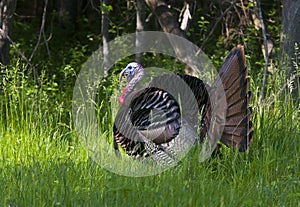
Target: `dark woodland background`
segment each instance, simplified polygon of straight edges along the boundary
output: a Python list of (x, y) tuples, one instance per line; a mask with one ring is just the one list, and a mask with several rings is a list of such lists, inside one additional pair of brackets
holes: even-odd
[[(64, 87), (67, 81), (72, 83), (78, 72), (82, 63), (101, 45), (117, 36), (138, 31), (161, 31), (172, 32), (188, 39), (199, 46), (212, 60), (215, 65), (219, 67), (227, 53), (238, 44), (244, 44), (247, 56), (253, 75), (262, 78), (266, 58), (265, 50), (268, 54), (268, 63), (267, 73), (272, 72), (275, 68), (280, 69), (280, 64), (287, 53), (290, 59), (295, 59), (296, 43), (299, 43), (300, 26), (299, 1), (292, 0), (280, 1), (256, 1), (232, 0), (194, 1), (190, 0), (180, 1), (141, 0), (133, 1), (121, 1), (71, 0), (67, 1), (53, 0), (40, 1), (36, 0), (1, 0), (2, 10), (0, 20), (2, 31), (0, 40), (1, 62), (6, 66), (9, 62), (13, 64), (16, 60), (35, 68), (37, 76), (44, 71), (49, 78), (55, 75), (55, 81)], [(288, 62), (290, 68), (283, 68), (289, 72), (293, 70), (293, 64)], [(267, 44), (267, 51), (263, 48)]]

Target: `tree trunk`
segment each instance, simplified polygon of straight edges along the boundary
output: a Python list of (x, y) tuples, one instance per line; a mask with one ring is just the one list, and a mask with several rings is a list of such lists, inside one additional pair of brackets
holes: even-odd
[(13, 18), (13, 15), (15, 10), (16, 4), (16, 0), (1, 0), (0, 3), (0, 62), (5, 65), (7, 65), (9, 60), (9, 43), (10, 45), (8, 38), (11, 34), (11, 30)]
[(157, 18), (160, 25), (164, 32), (172, 33), (173, 34), (186, 38), (186, 36), (185, 34), (180, 28), (179, 22), (177, 20), (173, 15), (170, 10), (167, 4), (164, 0), (145, 0), (145, 1)]
[(145, 12), (144, 0), (137, 0), (136, 3), (136, 7), (137, 12), (136, 19), (136, 54), (136, 62), (142, 63), (141, 62), (141, 53), (139, 53), (140, 50), (142, 46), (144, 40), (143, 40), (141, 35), (139, 35), (139, 32), (144, 31)]
[[(288, 76), (292, 78), (295, 73), (296, 68), (294, 64), (300, 64), (295, 62), (296, 56), (295, 58), (295, 53), (300, 52), (295, 50), (295, 43), (300, 47), (300, 0), (283, 0), (282, 19), (282, 23), (281, 46), (281, 55), (282, 61), (281, 61), (284, 65), (288, 67), (287, 72)], [(299, 85), (299, 77), (296, 77), (293, 83), (293, 95), (296, 96), (298, 95)]]
[[(156, 16), (161, 27), (164, 32), (170, 33), (184, 38), (187, 39), (185, 32), (180, 29), (180, 25), (176, 18), (173, 15), (170, 10), (170, 9), (167, 4), (164, 0), (145, 0), (146, 4), (150, 7), (152, 11), (155, 15)], [(188, 54), (193, 54), (196, 52), (194, 51), (188, 51), (192, 48), (184, 48), (184, 52), (183, 49), (178, 44), (171, 42), (170, 42), (178, 58), (182, 60), (187, 57), (185, 56)], [(197, 72), (187, 65), (186, 64), (185, 72), (190, 75), (197, 76)]]
[[(108, 16), (106, 9), (102, 9), (102, 23), (101, 30), (102, 34), (103, 50), (103, 54), (104, 58), (103, 62), (104, 74), (107, 75), (108, 73), (108, 71), (107, 71), (110, 64), (110, 60), (109, 55), (110, 57), (109, 44), (109, 24), (107, 14)], [(103, 0), (102, 5), (104, 7), (109, 5), (109, 1), (107, 0)]]

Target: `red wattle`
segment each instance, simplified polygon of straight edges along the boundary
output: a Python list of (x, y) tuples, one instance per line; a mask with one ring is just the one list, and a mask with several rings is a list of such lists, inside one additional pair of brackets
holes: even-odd
[(124, 105), (124, 101), (125, 102), (123, 97), (121, 96), (119, 97), (118, 98), (118, 102), (122, 105)]

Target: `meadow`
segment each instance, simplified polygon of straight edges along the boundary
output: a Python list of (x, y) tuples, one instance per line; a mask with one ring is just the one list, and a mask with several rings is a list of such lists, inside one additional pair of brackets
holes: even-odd
[(89, 157), (87, 151), (80, 143), (73, 126), (70, 108), (64, 107), (71, 104), (71, 100), (65, 97), (59, 87), (41, 75), (42, 86), (40, 89), (33, 83), (32, 76), (26, 74), (22, 64), (17, 64), (9, 67), (3, 77), (3, 83), (1, 87), (0, 98), (0, 206), (141, 206), (247, 206), (300, 206), (300, 135), (299, 100), (292, 100), (281, 74), (274, 75), (269, 80), (266, 91), (266, 97), (262, 103), (258, 104), (260, 85), (257, 80), (251, 82), (253, 114), (254, 136), (248, 152), (240, 153), (222, 146), (220, 153), (203, 162), (199, 162), (199, 150), (197, 146), (191, 150), (179, 165), (160, 174), (146, 177), (128, 177), (115, 174), (103, 168)]

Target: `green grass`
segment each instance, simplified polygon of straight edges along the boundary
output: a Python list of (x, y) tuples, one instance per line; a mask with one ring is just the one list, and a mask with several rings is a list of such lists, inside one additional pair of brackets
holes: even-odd
[[(255, 112), (253, 118), (255, 133), (248, 153), (239, 153), (234, 150), (222, 148), (222, 153), (201, 163), (198, 160), (199, 149), (194, 147), (181, 164), (158, 175), (138, 178), (121, 176), (108, 171), (89, 158), (88, 154), (79, 142), (73, 127), (70, 112), (67, 106), (70, 102), (62, 103), (58, 95), (60, 91), (50, 84), (40, 90), (38, 95), (29, 78), (18, 72), (10, 72), (1, 92), (0, 153), (0, 206), (206, 206), (299, 206), (300, 194), (300, 151), (299, 106), (295, 106), (293, 102), (288, 99), (288, 95), (276, 95), (280, 87), (272, 87), (268, 93), (270, 97), (275, 93), (272, 103), (268, 102), (254, 107)], [(253, 103), (257, 101), (258, 86), (253, 85), (254, 96)]]

